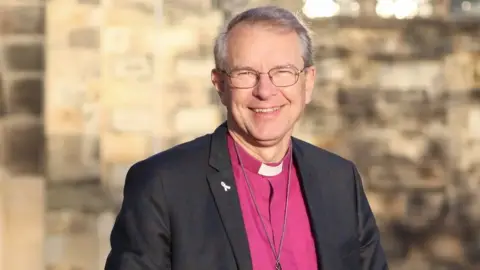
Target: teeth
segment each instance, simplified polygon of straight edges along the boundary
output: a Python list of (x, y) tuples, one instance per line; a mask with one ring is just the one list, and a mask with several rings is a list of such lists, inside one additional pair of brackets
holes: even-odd
[(254, 109), (255, 112), (260, 113), (268, 113), (276, 111), (280, 109), (280, 107), (275, 107), (273, 108), (258, 109)]

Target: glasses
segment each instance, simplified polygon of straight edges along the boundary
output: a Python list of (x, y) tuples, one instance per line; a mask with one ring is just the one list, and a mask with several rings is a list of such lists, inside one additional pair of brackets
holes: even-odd
[(251, 69), (236, 69), (229, 72), (222, 70), (217, 70), (227, 75), (229, 78), (230, 83), (232, 87), (244, 89), (248, 88), (252, 88), (258, 85), (260, 78), (260, 74), (267, 74), (269, 78), (274, 85), (278, 87), (286, 87), (291, 86), (297, 83), (299, 76), (307, 67), (305, 67), (301, 70), (291, 66), (284, 67), (280, 67), (274, 68), (265, 73), (259, 72), (255, 70)]

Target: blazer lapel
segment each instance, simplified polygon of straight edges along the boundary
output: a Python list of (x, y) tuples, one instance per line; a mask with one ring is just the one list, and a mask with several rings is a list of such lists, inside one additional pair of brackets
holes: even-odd
[(233, 172), (228, 151), (227, 138), (227, 128), (225, 123), (216, 129), (212, 136), (210, 156), (209, 163), (212, 168), (212, 172), (208, 174), (207, 178), (219, 212), (232, 247), (234, 255), (237, 261), (238, 269), (243, 270), (252, 270), (251, 260), (247, 236), (244, 224), (237, 191), (235, 184)]
[(328, 189), (327, 185), (329, 176), (329, 169), (319, 160), (315, 160), (315, 167), (310, 163), (311, 161), (306, 157), (301, 145), (296, 139), (293, 139), (293, 153), (296, 166), (299, 173), (300, 182), (309, 214), (311, 227), (314, 235), (318, 261), (320, 269), (329, 269), (330, 261), (329, 254), (330, 244), (332, 241), (334, 226), (329, 218), (332, 207), (329, 205), (331, 200), (328, 200)]

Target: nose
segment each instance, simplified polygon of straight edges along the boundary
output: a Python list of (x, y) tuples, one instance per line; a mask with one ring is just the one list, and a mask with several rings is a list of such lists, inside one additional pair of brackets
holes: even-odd
[(277, 87), (273, 84), (268, 74), (263, 73), (259, 75), (259, 81), (253, 92), (253, 95), (262, 100), (265, 100), (271, 97), (276, 95), (278, 91)]

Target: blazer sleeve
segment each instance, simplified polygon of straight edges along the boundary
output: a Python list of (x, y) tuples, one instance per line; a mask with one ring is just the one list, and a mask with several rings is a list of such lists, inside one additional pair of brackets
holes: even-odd
[(361, 270), (389, 270), (386, 257), (384, 250), (381, 245), (380, 239), (380, 235), (375, 218), (368, 201), (365, 193), (360, 175), (355, 165), (353, 165), (353, 171), (356, 189), (356, 193), (358, 230), (359, 239), (361, 247), (360, 251), (361, 259)]
[(145, 164), (145, 162), (141, 162), (132, 166), (129, 170), (126, 177), (124, 189), (124, 196), (122, 204), (111, 233), (110, 241), (111, 249), (106, 261), (105, 270), (162, 270), (170, 269), (171, 262), (170, 257), (170, 231), (163, 186), (160, 178), (150, 164)]

